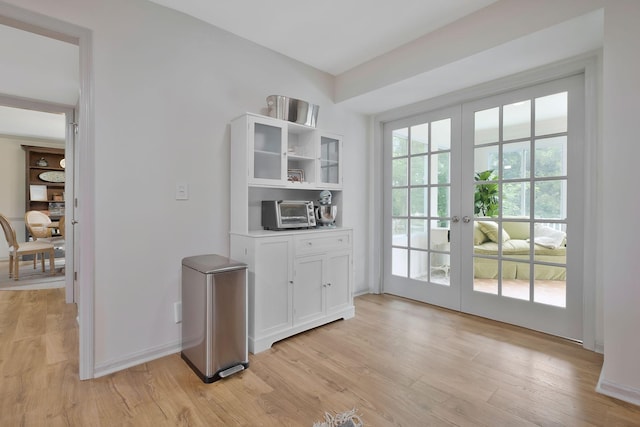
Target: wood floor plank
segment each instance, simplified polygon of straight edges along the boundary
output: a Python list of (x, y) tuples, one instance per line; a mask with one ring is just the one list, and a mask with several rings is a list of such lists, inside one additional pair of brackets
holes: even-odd
[(603, 360), (601, 355), (583, 349), (575, 343), (520, 328), (386, 295), (366, 295), (356, 298), (356, 318), (323, 326), (282, 341), (263, 353), (250, 356), (250, 369), (213, 384), (203, 384), (177, 353), (90, 381), (78, 381), (78, 334), (75, 306), (64, 303), (64, 288), (40, 291), (0, 291), (0, 426), (9, 426), (250, 426), (311, 426), (314, 421), (322, 421), (326, 411), (334, 413), (356, 408), (366, 426), (526, 426), (530, 425), (595, 426), (640, 426), (640, 408), (594, 392)]

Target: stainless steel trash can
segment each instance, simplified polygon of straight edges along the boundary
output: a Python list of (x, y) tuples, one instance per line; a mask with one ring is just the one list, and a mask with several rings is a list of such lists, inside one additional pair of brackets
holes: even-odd
[(182, 349), (181, 356), (205, 383), (210, 383), (248, 368), (249, 364), (247, 338), (247, 265), (219, 255), (200, 255), (182, 259)]

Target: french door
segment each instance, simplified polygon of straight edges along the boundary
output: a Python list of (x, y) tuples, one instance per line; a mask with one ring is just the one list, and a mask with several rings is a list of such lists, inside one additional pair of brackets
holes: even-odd
[(384, 129), (385, 168), (384, 291), (390, 293), (454, 309), (460, 309), (459, 251), (451, 251), (456, 240), (452, 235), (456, 230), (451, 227), (452, 213), (460, 210), (460, 180), (455, 178), (460, 175), (460, 156), (461, 134), (460, 121), (461, 111), (459, 107), (453, 107), (385, 124)]
[(486, 98), (418, 116), (386, 123), (384, 129), (385, 161), (385, 209), (384, 291), (390, 293), (577, 340), (582, 340), (582, 241), (584, 198), (583, 180), (584, 100), (582, 76), (575, 76)]

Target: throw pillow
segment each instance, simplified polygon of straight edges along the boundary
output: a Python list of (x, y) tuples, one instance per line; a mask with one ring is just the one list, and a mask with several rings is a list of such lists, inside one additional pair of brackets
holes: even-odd
[[(477, 221), (480, 229), (490, 240), (497, 243), (499, 240), (499, 233), (498, 224), (492, 221)], [(504, 242), (510, 239), (509, 234), (502, 228), (502, 241)]]
[(477, 221), (474, 221), (474, 246), (480, 245), (489, 239), (487, 237), (480, 228)]

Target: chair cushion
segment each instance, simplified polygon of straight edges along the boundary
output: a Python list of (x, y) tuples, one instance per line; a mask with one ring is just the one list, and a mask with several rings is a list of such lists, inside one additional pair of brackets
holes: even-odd
[(48, 250), (53, 249), (53, 244), (44, 242), (30, 241), (31, 242), (26, 242), (19, 244), (18, 253), (25, 252), (44, 251)]

